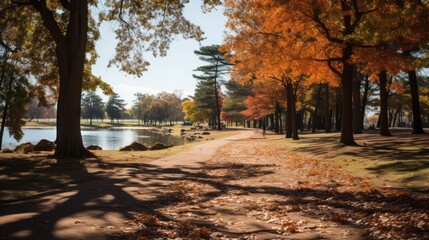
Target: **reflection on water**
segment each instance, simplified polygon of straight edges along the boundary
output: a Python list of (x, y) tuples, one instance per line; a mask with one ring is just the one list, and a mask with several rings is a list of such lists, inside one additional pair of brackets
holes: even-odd
[[(157, 142), (160, 142), (168, 145), (172, 144), (175, 145), (179, 145), (183, 144), (183, 140), (178, 137), (169, 135), (164, 135), (144, 129), (98, 129), (90, 130), (86, 129), (81, 131), (84, 145), (86, 146), (93, 145), (97, 145), (101, 147), (105, 150), (116, 150), (135, 141), (142, 143), (147, 146), (150, 146)], [(3, 139), (2, 148), (13, 148), (22, 143), (29, 142), (34, 144), (43, 139), (47, 139), (54, 142), (56, 135), (56, 128), (36, 128), (34, 129), (23, 129), (24, 133), (24, 137), (19, 143), (9, 136), (8, 132), (6, 129)]]

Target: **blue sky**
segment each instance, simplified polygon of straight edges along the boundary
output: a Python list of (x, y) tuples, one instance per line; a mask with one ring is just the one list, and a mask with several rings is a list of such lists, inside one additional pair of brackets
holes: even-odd
[[(99, 76), (113, 87), (115, 92), (119, 94), (121, 98), (125, 100), (130, 108), (134, 99), (134, 94), (138, 92), (143, 93), (156, 94), (162, 91), (172, 92), (178, 90), (183, 92), (183, 97), (189, 95), (193, 95), (196, 84), (196, 80), (192, 76), (193, 70), (200, 66), (205, 64), (192, 52), (198, 49), (200, 45), (222, 44), (224, 33), (224, 27), (226, 19), (223, 15), (222, 11), (219, 7), (211, 12), (206, 14), (202, 13), (200, 6), (201, 1), (192, 1), (185, 7), (185, 16), (194, 23), (200, 26), (205, 33), (206, 40), (200, 43), (194, 40), (184, 40), (179, 35), (171, 45), (166, 57), (153, 58), (150, 52), (146, 54), (146, 58), (150, 63), (149, 70), (143, 73), (143, 76), (139, 78), (132, 76), (128, 76), (114, 67), (107, 68), (108, 61), (113, 57), (115, 45), (115, 38), (110, 24), (104, 24), (101, 29), (101, 37), (96, 46), (96, 50), (100, 56), (93, 70), (95, 76)], [(103, 96), (105, 100), (108, 98)]]

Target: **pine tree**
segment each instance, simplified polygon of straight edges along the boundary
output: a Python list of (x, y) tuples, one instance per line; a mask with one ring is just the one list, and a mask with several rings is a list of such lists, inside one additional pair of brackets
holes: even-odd
[[(196, 98), (197, 104), (201, 106), (202, 104), (198, 104), (199, 100), (205, 99), (210, 100), (210, 95), (214, 97), (215, 102), (214, 103), (214, 115), (216, 118), (217, 129), (222, 130), (220, 117), (221, 111), (221, 98), (220, 100), (221, 90), (219, 84), (222, 80), (222, 76), (229, 72), (231, 64), (229, 64), (228, 60), (224, 56), (224, 55), (219, 49), (219, 45), (212, 45), (210, 46), (206, 46), (200, 47), (200, 51), (194, 51), (195, 54), (199, 56), (199, 59), (203, 61), (208, 63), (208, 65), (198, 67), (195, 71), (198, 71), (202, 73), (202, 75), (192, 75), (199, 81), (196, 92), (207, 94), (207, 96), (200, 96), (200, 99)], [(200, 87), (205, 90), (197, 89)], [(213, 89), (210, 91), (210, 87)]]
[(91, 91), (89, 91), (82, 99), (82, 117), (88, 119), (90, 119), (90, 125), (92, 125), (92, 121), (94, 118), (103, 119), (104, 117), (104, 104), (102, 101), (101, 97), (96, 94), (95, 92)]
[(106, 111), (110, 118), (111, 118), (111, 122), (112, 124), (114, 123), (114, 119), (117, 119), (117, 122), (119, 122), (118, 120), (120, 119), (122, 115), (122, 111), (126, 110), (124, 109), (125, 105), (124, 100), (120, 99), (119, 96), (120, 95), (115, 94), (111, 96), (110, 96), (106, 105)]

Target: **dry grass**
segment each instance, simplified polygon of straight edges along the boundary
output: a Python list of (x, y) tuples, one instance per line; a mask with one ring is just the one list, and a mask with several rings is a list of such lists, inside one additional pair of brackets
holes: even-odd
[(335, 162), (346, 169), (354, 175), (369, 179), (373, 184), (395, 188), (411, 189), (428, 193), (429, 185), (429, 135), (411, 135), (408, 129), (391, 129), (393, 136), (389, 137), (385, 137), (379, 136), (377, 132), (368, 132), (354, 136), (359, 146), (345, 146), (339, 142), (339, 133), (335, 133), (327, 134), (323, 133), (309, 134), (300, 134), (300, 141), (294, 141), (279, 135), (269, 135), (268, 140), (271, 144), (281, 149), (285, 149), (299, 152), (322, 158), (327, 161)]

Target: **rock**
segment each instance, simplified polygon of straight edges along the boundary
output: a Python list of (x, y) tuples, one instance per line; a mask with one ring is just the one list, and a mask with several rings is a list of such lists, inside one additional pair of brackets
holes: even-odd
[(45, 139), (41, 139), (34, 147), (34, 151), (51, 151), (55, 149), (56, 148), (56, 144), (55, 143)]
[(210, 132), (204, 131), (206, 132), (201, 133), (201, 135), (210, 135)]
[(186, 135), (186, 134), (187, 133), (183, 132), (180, 134), (181, 136)]
[(203, 139), (205, 137), (201, 136), (198, 136), (199, 139)]
[(171, 132), (167, 129), (162, 129), (162, 133), (169, 133)]
[(120, 149), (120, 151), (144, 151), (148, 150), (148, 148), (142, 144), (138, 142), (135, 142), (131, 143), (131, 144)]
[(193, 135), (189, 137), (186, 137), (186, 140), (190, 142), (194, 141), (195, 139), (196, 141), (196, 136)]
[(156, 143), (149, 148), (151, 150), (159, 150), (166, 149), (174, 146), (172, 145), (166, 145), (162, 143), (156, 142), (158, 143)]
[(34, 151), (34, 147), (35, 147), (32, 143), (28, 142), (26, 143), (24, 143), (17, 146), (14, 151), (16, 152), (20, 152), (27, 153)]
[(187, 130), (184, 129), (181, 129), (180, 132), (183, 133)]
[(102, 148), (100, 146), (96, 145), (91, 145), (87, 147), (86, 146), (87, 150), (102, 150)]
[(3, 149), (2, 152), (5, 153), (11, 153), (15, 152), (11, 149), (7, 148), (5, 149)]

